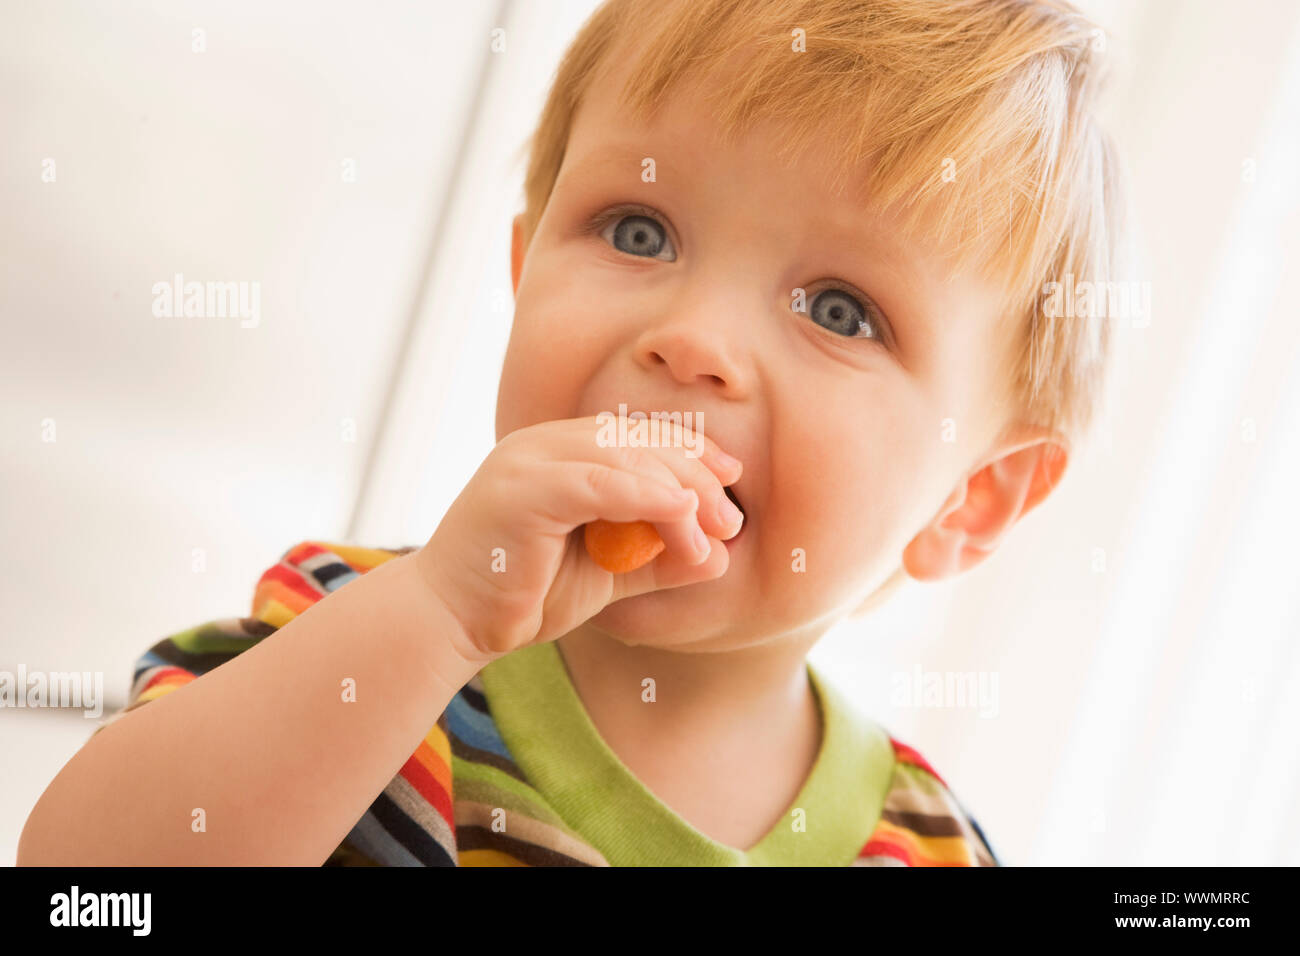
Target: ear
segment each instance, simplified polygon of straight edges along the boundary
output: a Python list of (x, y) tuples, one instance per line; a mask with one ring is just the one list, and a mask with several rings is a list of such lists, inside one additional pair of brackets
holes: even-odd
[(958, 485), (933, 520), (904, 548), (903, 565), (909, 576), (917, 580), (936, 580), (962, 573), (991, 555), (1005, 538), (1012, 525), (1045, 499), (1062, 478), (1069, 456), (1068, 444), (1058, 435), (1037, 430), (1021, 429), (1014, 438), (1006, 439)]
[(513, 291), (517, 294), (519, 279), (521, 274), (525, 250), (525, 242), (523, 236), (523, 214), (519, 213), (514, 217), (512, 229), (511, 256), (511, 270)]

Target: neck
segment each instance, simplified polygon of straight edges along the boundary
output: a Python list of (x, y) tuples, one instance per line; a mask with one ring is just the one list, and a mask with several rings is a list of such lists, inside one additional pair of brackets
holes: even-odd
[[(628, 766), (635, 766), (637, 755), (653, 752), (663, 756), (708, 748), (733, 750), (774, 745), (773, 737), (806, 738), (811, 728), (819, 737), (816, 701), (806, 671), (806, 654), (819, 635), (801, 635), (721, 653), (625, 645), (587, 623), (558, 639), (557, 646), (576, 691), (601, 736)], [(653, 699), (643, 681), (653, 681)]]

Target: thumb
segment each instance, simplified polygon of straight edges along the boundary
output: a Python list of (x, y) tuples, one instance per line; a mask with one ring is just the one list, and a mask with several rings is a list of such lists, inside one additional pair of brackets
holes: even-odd
[(614, 588), (610, 603), (621, 599), (654, 591), (678, 587), (715, 579), (722, 576), (729, 567), (729, 552), (722, 540), (709, 536), (711, 550), (707, 560), (697, 565), (688, 564), (674, 551), (665, 551), (654, 560), (631, 572), (614, 576)]

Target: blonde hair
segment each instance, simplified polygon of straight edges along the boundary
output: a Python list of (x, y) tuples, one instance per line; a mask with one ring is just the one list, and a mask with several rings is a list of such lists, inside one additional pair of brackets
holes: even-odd
[[(530, 241), (558, 176), (575, 113), (584, 95), (624, 42), (636, 44), (622, 98), (638, 117), (650, 118), (674, 86), (692, 75), (714, 104), (720, 133), (734, 142), (756, 120), (775, 120), (789, 129), (780, 159), (791, 162), (811, 146), (836, 157), (835, 191), (856, 186), (861, 197), (893, 215), (907, 236), (922, 238), (1005, 286), (1009, 339), (1005, 362), (1010, 422), (1049, 427), (1068, 441), (1086, 432), (1101, 399), (1111, 338), (1106, 318), (1050, 317), (1039, 313), (1045, 283), (1072, 276), (1098, 283), (1115, 281), (1121, 207), (1116, 149), (1093, 115), (1100, 84), (1105, 35), (1067, 2), (1038, 0), (607, 0), (587, 21), (565, 54), (529, 146), (522, 228)], [(794, 52), (802, 30), (805, 51)]]

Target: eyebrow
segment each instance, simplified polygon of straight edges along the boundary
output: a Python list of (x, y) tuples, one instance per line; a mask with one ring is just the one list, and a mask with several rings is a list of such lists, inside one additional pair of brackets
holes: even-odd
[(649, 155), (643, 150), (638, 150), (626, 145), (609, 146), (608, 145), (588, 152), (570, 166), (567, 154), (562, 162), (560, 177), (588, 175), (614, 167), (625, 168), (639, 183), (643, 160), (650, 157), (655, 162), (656, 180), (660, 169), (667, 169), (673, 179), (681, 179), (681, 173), (671, 160), (659, 156)]

